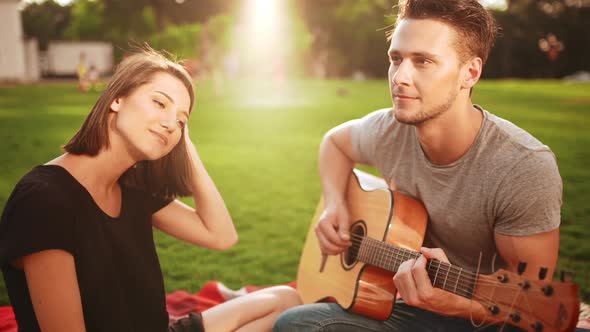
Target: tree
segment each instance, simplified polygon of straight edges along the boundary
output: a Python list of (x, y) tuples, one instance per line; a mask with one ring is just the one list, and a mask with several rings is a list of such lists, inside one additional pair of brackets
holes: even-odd
[(104, 14), (104, 5), (101, 1), (83, 0), (77, 0), (72, 4), (71, 13), (71, 19), (69, 24), (64, 33), (64, 37), (73, 40), (102, 40), (106, 39), (103, 20)]
[(62, 6), (52, 0), (48, 0), (41, 3), (31, 3), (26, 6), (21, 13), (24, 34), (28, 37), (36, 38), (41, 49), (47, 49), (48, 41), (62, 39), (65, 31), (70, 21), (71, 13), (71, 6)]
[[(486, 77), (560, 77), (581, 70), (590, 70), (590, 8), (581, 1), (571, 0), (544, 0), (540, 1), (524, 0), (510, 0), (506, 11), (497, 11), (493, 13), (503, 32), (491, 54), (490, 60), (484, 73)], [(545, 38), (549, 34), (554, 34), (565, 46), (563, 51), (559, 53), (557, 58), (550, 59), (544, 51), (539, 48), (539, 40)]]
[(344, 0), (326, 0), (322, 1), (306, 0), (298, 1), (299, 8), (313, 36), (311, 58), (328, 57), (328, 76), (347, 76), (359, 70), (371, 76), (381, 76), (386, 75), (387, 61), (386, 52), (388, 47), (386, 37), (386, 31), (390, 29), (393, 22), (395, 12), (392, 8), (398, 1), (390, 0), (356, 1)]

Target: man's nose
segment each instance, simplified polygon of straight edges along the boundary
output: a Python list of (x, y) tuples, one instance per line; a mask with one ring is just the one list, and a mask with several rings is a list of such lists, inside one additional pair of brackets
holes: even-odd
[(391, 79), (393, 84), (398, 85), (410, 85), (411, 81), (411, 63), (408, 61), (402, 61), (397, 67), (392, 69), (393, 71)]

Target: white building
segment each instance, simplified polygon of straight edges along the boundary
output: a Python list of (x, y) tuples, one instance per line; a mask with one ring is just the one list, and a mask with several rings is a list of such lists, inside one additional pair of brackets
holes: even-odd
[(63, 76), (75, 76), (81, 53), (85, 54), (87, 66), (94, 65), (100, 74), (109, 74), (113, 67), (113, 47), (110, 43), (98, 41), (82, 41), (78, 42), (68, 41), (49, 41), (47, 52), (39, 52), (38, 46), (35, 39), (26, 39), (23, 33), (20, 9), (22, 5), (22, 0), (0, 0), (0, 81), (19, 82), (30, 82), (39, 81), (42, 71), (44, 75)]
[(80, 55), (84, 54), (86, 68), (92, 65), (95, 66), (99, 74), (103, 75), (110, 72), (113, 67), (113, 47), (111, 43), (99, 41), (49, 41), (47, 52), (43, 52), (44, 60), (43, 73), (48, 75), (65, 76), (69, 76), (76, 75), (78, 65), (80, 61)]
[(23, 35), (20, 10), (19, 9), (21, 0), (0, 0), (0, 81), (16, 81), (21, 82), (38, 80), (40, 75), (37, 44), (35, 40), (25, 40)]

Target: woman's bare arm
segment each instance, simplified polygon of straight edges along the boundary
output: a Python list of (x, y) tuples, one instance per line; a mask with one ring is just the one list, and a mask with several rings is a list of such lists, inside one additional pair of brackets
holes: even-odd
[(77, 332), (86, 332), (78, 283), (73, 256), (67, 251), (53, 249), (45, 250), (25, 256), (21, 260), (36, 317), (42, 332), (60, 332), (64, 331)]

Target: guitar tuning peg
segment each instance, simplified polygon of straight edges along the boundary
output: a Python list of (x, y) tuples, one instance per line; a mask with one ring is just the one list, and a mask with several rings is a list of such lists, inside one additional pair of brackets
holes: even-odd
[(548, 286), (542, 287), (542, 292), (547, 296), (551, 296), (553, 294), (554, 290), (552, 286), (550, 285), (546, 285)]
[(571, 272), (566, 271), (562, 270), (561, 273), (561, 278), (560, 278), (562, 282), (573, 282), (574, 274)]
[(518, 265), (518, 266), (517, 270), (519, 275), (522, 275), (526, 269), (527, 263), (523, 261), (520, 261)]
[(539, 271), (539, 276), (538, 274), (539, 280), (544, 280), (547, 274), (547, 269), (548, 271), (547, 267), (541, 267)]
[(500, 308), (496, 305), (491, 305), (488, 309), (492, 315), (496, 315), (500, 312)]
[(519, 313), (517, 312), (513, 312), (515, 313), (512, 313), (508, 316), (515, 322), (519, 322), (521, 319), (521, 317)]
[(537, 321), (538, 322), (534, 322), (536, 323), (531, 324), (531, 326), (535, 332), (542, 332), (544, 327), (542, 323)]

